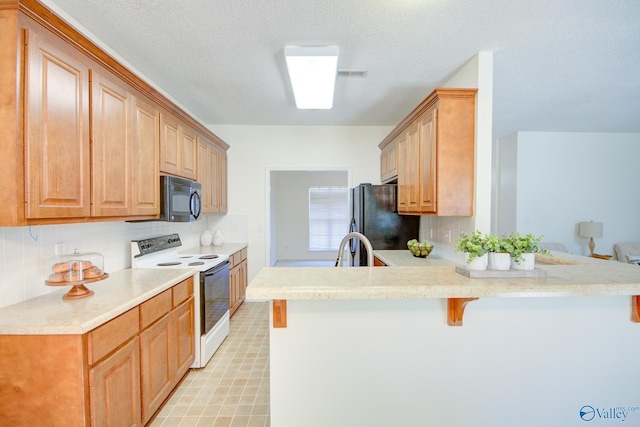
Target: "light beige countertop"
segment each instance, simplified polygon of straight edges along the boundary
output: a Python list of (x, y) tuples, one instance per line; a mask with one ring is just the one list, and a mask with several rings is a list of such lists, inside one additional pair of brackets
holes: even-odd
[(19, 335), (83, 334), (136, 306), (187, 278), (198, 273), (197, 269), (173, 269), (127, 269), (111, 273), (107, 279), (87, 284), (88, 288), (96, 293), (92, 296), (75, 300), (63, 300), (62, 296), (70, 290), (71, 286), (62, 286), (59, 290), (8, 306), (0, 309), (0, 334)]
[(417, 257), (413, 256), (409, 250), (374, 250), (374, 256), (383, 262), (388, 266), (399, 266), (408, 267), (412, 266), (419, 267), (424, 267), (454, 265), (453, 261), (440, 257), (432, 253), (425, 258)]
[[(555, 257), (539, 257), (535, 267), (546, 270), (546, 277), (536, 278), (469, 278), (455, 271), (455, 264), (445, 265), (375, 267), (371, 268), (273, 267), (263, 268), (249, 284), (246, 295), (248, 299), (376, 299), (517, 297), (605, 296), (610, 295), (640, 295), (640, 267), (633, 265), (555, 252)], [(384, 251), (377, 251), (385, 257)]]

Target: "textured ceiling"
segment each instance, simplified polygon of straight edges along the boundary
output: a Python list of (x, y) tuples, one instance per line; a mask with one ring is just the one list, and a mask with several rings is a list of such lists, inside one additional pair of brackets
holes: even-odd
[[(480, 50), (494, 53), (494, 138), (521, 131), (640, 132), (640, 1), (634, 0), (531, 0), (179, 0), (43, 0), (45, 4), (78, 22), (206, 124), (301, 125), (395, 125), (436, 86), (441, 85)], [(287, 75), (283, 52), (284, 45), (337, 45), (340, 49), (338, 69), (367, 69), (366, 77), (337, 77), (333, 110), (296, 110)]]

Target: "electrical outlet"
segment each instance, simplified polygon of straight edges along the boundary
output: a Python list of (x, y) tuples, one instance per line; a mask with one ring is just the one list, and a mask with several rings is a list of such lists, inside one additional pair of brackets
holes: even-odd
[(56, 243), (54, 249), (54, 254), (57, 255), (62, 255), (67, 253), (66, 250), (66, 243), (62, 242), (58, 242), (60, 243)]
[(446, 243), (451, 243), (452, 236), (451, 234), (451, 230), (449, 229), (444, 229), (444, 239)]
[(433, 232), (433, 227), (429, 227), (429, 234), (428, 232), (429, 236), (429, 239), (432, 240), (433, 240), (434, 233)]
[(264, 231), (263, 225), (259, 224), (258, 227), (258, 233), (263, 233)]

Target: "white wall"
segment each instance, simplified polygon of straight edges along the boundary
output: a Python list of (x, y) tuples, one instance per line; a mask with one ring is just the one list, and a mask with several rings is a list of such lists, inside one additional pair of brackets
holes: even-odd
[(247, 241), (249, 245), (248, 253), (249, 281), (253, 278), (262, 267), (270, 265), (272, 248), (270, 244), (269, 225), (271, 221), (268, 206), (271, 202), (269, 187), (269, 175), (272, 170), (335, 169), (350, 170), (350, 187), (362, 182), (380, 183), (380, 152), (377, 146), (393, 127), (389, 126), (338, 127), (286, 126), (260, 126), (227, 125), (208, 127), (231, 146), (228, 152), (229, 216), (246, 216), (248, 231)]
[[(579, 237), (577, 227), (578, 222), (593, 220), (604, 223), (603, 238), (595, 239), (597, 253), (613, 255), (613, 245), (617, 242), (640, 241), (640, 227), (636, 224), (640, 205), (640, 195), (635, 186), (640, 180), (640, 169), (637, 164), (640, 157), (640, 134), (520, 132), (497, 141), (499, 152), (507, 152), (496, 170), (513, 169), (513, 164), (504, 163), (516, 159), (516, 199), (501, 198), (497, 221), (501, 232), (509, 231), (509, 224), (515, 224), (517, 231), (544, 235), (544, 240), (563, 243), (571, 253), (589, 254), (588, 239)], [(506, 181), (498, 181), (499, 188), (514, 185), (510, 174), (502, 176)]]
[(474, 217), (435, 217), (425, 216), (421, 217), (420, 239), (434, 243), (434, 253), (444, 257), (464, 262), (464, 255), (455, 253), (453, 249), (453, 244), (461, 232), (470, 232), (476, 229), (486, 232), (490, 231), (491, 223), (492, 147), (493, 78), (493, 54), (489, 52), (481, 52), (473, 58), (457, 71), (450, 80), (445, 83), (443, 87), (478, 88), (476, 99), (475, 148), (475, 182)]
[[(275, 219), (275, 233), (272, 229), (271, 239), (275, 246), (275, 260), (335, 260), (337, 256), (337, 249), (332, 251), (309, 251), (309, 188), (330, 186), (335, 187), (348, 187), (348, 171), (341, 171), (272, 171), (271, 176), (271, 192), (275, 195), (275, 199), (271, 206), (270, 213)], [(348, 218), (343, 230), (345, 235), (349, 230)]]

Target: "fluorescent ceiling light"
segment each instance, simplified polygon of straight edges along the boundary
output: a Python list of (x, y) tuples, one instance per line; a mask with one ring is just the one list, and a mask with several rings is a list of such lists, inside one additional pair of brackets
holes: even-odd
[(331, 109), (333, 105), (334, 88), (337, 71), (337, 61), (339, 50), (337, 46), (310, 47), (292, 46), (286, 46), (284, 50), (287, 65), (297, 109)]

